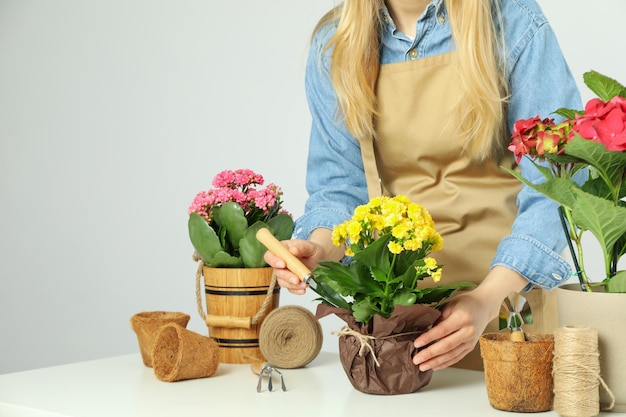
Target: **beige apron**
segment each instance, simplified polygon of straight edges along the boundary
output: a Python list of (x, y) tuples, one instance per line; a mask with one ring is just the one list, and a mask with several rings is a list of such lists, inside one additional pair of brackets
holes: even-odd
[[(516, 198), (521, 186), (518, 180), (498, 167), (514, 165), (513, 155), (508, 155), (502, 160), (491, 159), (477, 165), (461, 154), (461, 141), (456, 137), (451, 110), (460, 89), (455, 73), (456, 52), (445, 54), (418, 60), (382, 65), (376, 87), (380, 114), (376, 121), (376, 127), (379, 137), (375, 142), (368, 140), (361, 141), (362, 154), (370, 198), (381, 195), (405, 195), (428, 210), (444, 240), (443, 249), (432, 254), (443, 266), (443, 283), (466, 281), (479, 283), (487, 274), (498, 244), (510, 231), (516, 212)], [(536, 329), (526, 326), (526, 331), (545, 331), (543, 305), (551, 293), (538, 289), (528, 293)], [(478, 346), (456, 366), (464, 368), (483, 369)], [(498, 331), (498, 323), (495, 319), (485, 331)], [(557, 327), (555, 320), (548, 320), (548, 333)], [(556, 318), (555, 313), (548, 316)]]

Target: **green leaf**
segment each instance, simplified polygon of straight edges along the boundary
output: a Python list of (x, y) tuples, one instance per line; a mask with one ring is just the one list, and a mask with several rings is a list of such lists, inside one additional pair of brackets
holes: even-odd
[(415, 286), (418, 278), (417, 275), (416, 266), (419, 264), (423, 265), (424, 263), (422, 258), (406, 268), (402, 274), (397, 276), (398, 282), (402, 282), (402, 286), (411, 289)]
[(358, 290), (357, 284), (354, 281), (353, 271), (345, 266), (335, 262), (325, 261), (321, 261), (313, 271), (315, 277), (315, 281), (319, 283), (323, 282), (337, 292), (345, 296), (349, 296)]
[(560, 108), (553, 112), (563, 117), (565, 119), (575, 119), (576, 115), (581, 113), (581, 111), (577, 110), (570, 109), (564, 108)]
[(235, 257), (224, 251), (218, 251), (213, 257), (210, 263), (207, 264), (207, 266), (216, 268), (221, 267), (231, 267), (236, 268), (243, 267), (243, 263), (239, 257)]
[(408, 288), (404, 288), (398, 293), (394, 296), (393, 301), (393, 305), (399, 305), (410, 306), (416, 303), (417, 299), (417, 295)]
[(189, 214), (188, 225), (189, 234), (192, 245), (205, 264), (210, 264), (216, 253), (222, 250), (218, 236), (213, 229), (209, 225), (203, 217), (194, 212)]
[(267, 228), (271, 231), (273, 230), (266, 224), (264, 222), (258, 221), (245, 230), (243, 237), (239, 243), (239, 251), (243, 264), (245, 268), (258, 268), (268, 266), (264, 259), (264, 255), (267, 250), (265, 246), (256, 238), (257, 231), (262, 228)]
[(388, 274), (391, 267), (387, 245), (392, 235), (385, 235), (387, 236), (382, 236), (376, 240), (371, 244), (362, 250), (354, 254), (353, 259), (369, 267), (376, 267), (384, 272), (384, 274)]
[(597, 196), (604, 199), (612, 199), (612, 190), (610, 190), (603, 179), (599, 177), (589, 178), (580, 188), (585, 192)]
[(213, 219), (218, 225), (226, 230), (228, 239), (233, 248), (238, 249), (240, 240), (241, 240), (248, 226), (244, 211), (239, 203), (231, 202), (227, 202), (220, 206), (213, 209)]
[(626, 207), (614, 206), (612, 202), (586, 193), (574, 185), (571, 189), (575, 196), (575, 203), (571, 206), (573, 222), (584, 230), (590, 230), (599, 242), (603, 249), (610, 250), (623, 235), (626, 234)]
[(607, 288), (607, 292), (614, 293), (626, 293), (626, 270), (622, 270), (617, 272), (617, 274), (613, 276), (609, 281), (608, 279)]
[(378, 282), (385, 283), (389, 282), (389, 277), (381, 270), (375, 267), (371, 267), (370, 270), (370, 274), (373, 279)]
[(429, 252), (422, 248), (418, 250), (414, 251), (405, 251), (397, 255), (394, 267), (394, 275), (402, 275), (406, 277), (407, 272), (410, 274), (415, 272), (415, 267), (419, 261), (423, 266), (423, 258), (427, 256)]
[(292, 217), (287, 214), (281, 213), (267, 221), (267, 224), (273, 232), (274, 236), (279, 240), (286, 240), (291, 238), (293, 231), (294, 227), (294, 223)]
[(585, 139), (577, 135), (565, 146), (565, 152), (570, 155), (577, 157), (594, 167), (610, 188), (615, 188), (617, 184), (621, 184), (622, 177), (626, 168), (626, 152), (613, 152), (608, 150), (603, 144)]
[(352, 295), (357, 292), (360, 292), (371, 297), (382, 297), (384, 293), (382, 286), (384, 285), (372, 279), (372, 272), (371, 268), (363, 264), (358, 261), (354, 260), (349, 267), (350, 274), (353, 284), (357, 290)]
[(625, 87), (617, 81), (611, 78), (594, 71), (589, 71), (583, 74), (583, 79), (588, 88), (598, 96), (602, 100), (607, 102), (616, 96), (626, 97), (626, 87)]
[(365, 299), (354, 303), (352, 307), (353, 316), (357, 322), (367, 323), (371, 319), (374, 314), (376, 314), (376, 310), (369, 299)]
[(436, 303), (439, 305), (442, 303), (455, 293), (458, 289), (465, 288), (475, 287), (476, 284), (469, 282), (460, 282), (455, 284), (422, 289), (417, 291), (417, 296), (420, 303), (427, 304)]
[(369, 268), (355, 261), (348, 266), (336, 262), (326, 261), (321, 261), (313, 271), (317, 285), (316, 291), (321, 297), (319, 299), (326, 303), (351, 310), (351, 303), (347, 301), (344, 297), (353, 297), (358, 294), (373, 298), (382, 296), (383, 292), (376, 282), (371, 278)]
[[(555, 201), (569, 210), (572, 214), (572, 218), (576, 226), (583, 230), (589, 230), (596, 238), (604, 251), (610, 251), (617, 242), (622, 242), (626, 233), (626, 207), (620, 205), (616, 206), (610, 201), (586, 192), (570, 180), (562, 178), (552, 178), (541, 184), (533, 184), (514, 171), (508, 170), (522, 182)], [(591, 185), (588, 190), (600, 188)], [(609, 254), (605, 252), (605, 258), (608, 259)], [(591, 150), (590, 155), (595, 152)], [(588, 158), (595, 158), (593, 155)]]

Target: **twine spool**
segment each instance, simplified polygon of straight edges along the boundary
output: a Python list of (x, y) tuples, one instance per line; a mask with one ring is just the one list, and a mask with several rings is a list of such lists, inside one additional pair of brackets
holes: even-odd
[(600, 368), (598, 344), (598, 332), (594, 329), (569, 326), (559, 328), (555, 334), (555, 349), (553, 365), (554, 389), (554, 410), (563, 417), (590, 417), (598, 415), (600, 410), (599, 389), (601, 383), (613, 399), (613, 395), (600, 376)]
[(321, 349), (323, 339), (321, 326), (310, 311), (302, 307), (293, 305), (281, 307), (272, 311), (266, 318), (261, 325), (259, 337), (259, 347), (266, 360), (275, 367), (290, 369), (304, 367), (318, 355)]

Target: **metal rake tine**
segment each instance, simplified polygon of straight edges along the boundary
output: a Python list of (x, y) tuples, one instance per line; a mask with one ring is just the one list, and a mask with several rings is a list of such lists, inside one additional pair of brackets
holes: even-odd
[(257, 386), (257, 392), (261, 392), (262, 390), (263, 373), (261, 372), (259, 375)]
[(273, 391), (272, 376), (272, 371), (270, 370), (268, 374), (268, 389), (271, 393)]
[(285, 384), (283, 375), (280, 371), (276, 370), (275, 371), (280, 377), (282, 391), (286, 391), (287, 390)]

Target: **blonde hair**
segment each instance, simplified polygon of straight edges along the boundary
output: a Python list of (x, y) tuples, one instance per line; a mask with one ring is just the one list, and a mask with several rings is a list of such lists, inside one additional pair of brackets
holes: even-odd
[[(498, 51), (504, 46), (496, 32), (493, 15), (500, 16), (496, 2), (489, 0), (445, 0), (453, 36), (456, 46), (459, 65), (458, 77), (462, 88), (454, 108), (460, 137), (464, 138), (463, 149), (471, 158), (479, 161), (499, 153), (503, 147), (503, 136), (506, 131), (506, 115), (505, 104), (508, 91), (504, 76), (504, 70), (498, 58)], [(379, 37), (382, 26), (380, 12), (385, 0), (347, 0), (329, 12), (317, 24), (316, 30), (332, 21), (338, 28), (326, 47), (333, 48), (330, 76), (338, 100), (339, 112), (351, 134), (358, 139), (376, 137), (375, 120), (377, 113), (377, 103), (375, 89), (379, 68)]]

